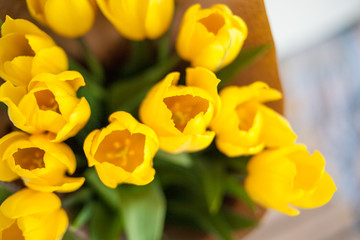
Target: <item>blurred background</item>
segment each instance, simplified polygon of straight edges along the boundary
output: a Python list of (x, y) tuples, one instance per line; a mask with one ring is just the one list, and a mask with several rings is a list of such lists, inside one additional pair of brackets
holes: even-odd
[(327, 160), (327, 170), (335, 180), (338, 190), (329, 204), (321, 208), (309, 211), (303, 210), (298, 217), (292, 218), (270, 210), (258, 228), (244, 239), (247, 240), (295, 240), (299, 239), (318, 240), (351, 240), (360, 239), (360, 0), (265, 0), (267, 10), (278, 54), (280, 75), (284, 89), (285, 101), (285, 113), (298, 136), (298, 142), (306, 143), (310, 151), (319, 150)]

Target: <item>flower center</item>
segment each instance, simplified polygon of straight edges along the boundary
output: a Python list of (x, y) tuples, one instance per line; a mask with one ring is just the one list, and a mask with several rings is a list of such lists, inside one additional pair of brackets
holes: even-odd
[(3, 229), (2, 236), (2, 240), (25, 240), (25, 239), (21, 230), (18, 226), (17, 221), (15, 221), (10, 227), (4, 230)]
[(238, 126), (240, 130), (247, 131), (253, 126), (256, 113), (256, 106), (250, 103), (244, 103), (237, 106), (236, 111), (238, 118), (239, 122), (239, 126)]
[(39, 168), (44, 168), (45, 164), (43, 159), (45, 152), (42, 150), (38, 148), (28, 148), (20, 149), (19, 147), (18, 151), (13, 154), (13, 156), (15, 160), (15, 164), (20, 166), (21, 168), (31, 170)]
[(54, 95), (51, 91), (47, 90), (42, 90), (34, 93), (39, 109), (46, 111), (53, 111), (57, 113), (61, 114), (60, 112), (59, 105), (56, 100)]
[(100, 162), (107, 162), (115, 165), (120, 167), (129, 172), (131, 172), (135, 170), (137, 166), (141, 165), (144, 159), (145, 135), (137, 133), (132, 134), (127, 130), (122, 130), (118, 131), (114, 131), (107, 135), (104, 139), (99, 146), (97, 151), (95, 155), (95, 159)]
[(15, 36), (13, 40), (14, 44), (16, 44), (16, 46), (12, 47), (9, 55), (7, 55), (7, 59), (8, 61), (12, 61), (14, 58), (22, 56), (34, 57), (35, 56), (35, 52), (34, 52), (29, 44), (28, 40), (24, 37), (22, 36)]
[(225, 21), (223, 17), (223, 16), (218, 13), (213, 13), (206, 17), (199, 20), (197, 21), (202, 24), (206, 27), (208, 31), (213, 33), (215, 36), (221, 28), (225, 25)]
[(168, 109), (172, 112), (172, 119), (176, 127), (179, 131), (183, 132), (186, 126), (189, 121), (200, 113), (204, 113), (208, 110), (209, 102), (201, 97), (188, 95), (184, 95), (180, 96), (176, 96), (170, 97), (164, 99), (164, 103), (166, 104)]

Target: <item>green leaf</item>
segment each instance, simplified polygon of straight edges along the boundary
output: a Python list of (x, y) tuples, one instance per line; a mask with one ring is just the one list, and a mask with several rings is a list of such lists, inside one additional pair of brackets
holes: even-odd
[(242, 174), (246, 174), (247, 172), (247, 165), (252, 156), (245, 156), (233, 158), (229, 158), (225, 156), (222, 157), (222, 158), (225, 163), (232, 169), (236, 171), (237, 173)]
[(68, 229), (66, 233), (64, 235), (62, 239), (65, 240), (82, 240), (84, 239), (76, 235), (76, 233), (70, 229)]
[(4, 22), (0, 19), (0, 30)]
[(12, 195), (12, 192), (2, 185), (0, 183), (0, 204), (7, 198), (11, 195)]
[(207, 210), (198, 206), (194, 202), (178, 201), (169, 201), (168, 203), (169, 207), (168, 211), (172, 214), (176, 215), (181, 218), (187, 223), (190, 221), (194, 224), (199, 227), (204, 231), (216, 235), (218, 239), (225, 240), (232, 240), (231, 233), (231, 227), (221, 215), (217, 214), (214, 215), (209, 213)]
[(89, 133), (93, 130), (101, 127), (105, 113), (104, 108), (104, 99), (107, 94), (103, 87), (92, 73), (91, 73), (80, 64), (73, 60), (69, 58), (69, 69), (72, 70), (77, 71), (81, 73), (85, 80), (86, 86), (80, 88), (77, 93), (79, 97), (85, 97), (89, 104), (91, 109), (91, 115), (89, 120), (85, 126), (75, 137), (78, 142), (82, 145), (84, 140)]
[(220, 89), (224, 87), (230, 83), (239, 72), (252, 63), (269, 51), (273, 46), (269, 43), (264, 45), (249, 49), (243, 50), (239, 53), (238, 57), (229, 65), (217, 72), (217, 76), (221, 81), (219, 85)]
[(93, 212), (93, 202), (88, 202), (80, 211), (74, 219), (71, 225), (71, 228), (76, 230), (76, 229), (80, 228), (88, 222), (92, 216)]
[(167, 32), (157, 40), (157, 58), (159, 63), (163, 62), (167, 60), (170, 54), (171, 49), (171, 45), (170, 34), (171, 33)]
[(129, 45), (128, 47), (129, 49), (129, 57), (122, 65), (119, 72), (121, 76), (130, 76), (138, 72), (143, 70), (150, 65), (153, 58), (153, 50), (152, 41), (146, 39), (142, 41), (128, 41)]
[(93, 208), (93, 213), (92, 217), (90, 221), (90, 226), (89, 230), (90, 234), (90, 240), (117, 240), (119, 239), (123, 229), (122, 225), (121, 216), (118, 211), (112, 211), (104, 205), (99, 202), (95, 202)]
[(131, 112), (138, 107), (140, 103), (145, 96), (149, 89), (157, 82), (161, 80), (165, 76), (179, 63), (180, 59), (176, 54), (168, 59), (168, 61), (161, 62), (139, 74), (134, 77), (120, 80), (111, 85), (108, 90), (108, 98), (107, 100), (109, 108), (109, 112), (112, 112), (120, 110), (125, 110)]
[(120, 206), (119, 207), (120, 202), (120, 198), (117, 191), (104, 185), (99, 178), (94, 168), (90, 168), (88, 169), (87, 169), (84, 175), (85, 175), (86, 179), (87, 182), (98, 195), (104, 203), (105, 203), (112, 209), (119, 212)]
[(160, 240), (163, 232), (166, 208), (166, 202), (160, 185), (156, 180), (146, 186), (121, 186), (118, 188), (121, 201), (120, 207), (123, 215), (124, 225), (126, 235), (128, 240)]
[(161, 160), (163, 161), (167, 161), (173, 164), (181, 166), (187, 168), (191, 167), (193, 164), (192, 160), (189, 154), (185, 153), (177, 154), (173, 154), (165, 152), (166, 151), (159, 150), (156, 155), (156, 158)]
[(225, 177), (224, 166), (222, 162), (216, 161), (206, 161), (202, 159), (196, 159), (195, 163), (196, 168), (200, 177), (202, 185), (202, 189), (204, 193), (209, 209), (210, 213), (217, 213), (220, 208), (223, 201), (224, 195), (224, 181), (223, 181)]
[(66, 198), (64, 198), (62, 202), (62, 206), (65, 208), (71, 207), (77, 204), (81, 204), (85, 203), (89, 200), (90, 200), (92, 195), (92, 191), (88, 188), (81, 188), (81, 189), (66, 196)]
[(254, 227), (257, 225), (257, 221), (254, 220), (235, 212), (233, 209), (230, 209), (228, 208), (221, 211), (221, 214), (225, 220), (225, 221), (229, 223), (232, 229), (237, 230), (245, 229), (250, 227)]
[(80, 45), (83, 50), (85, 56), (85, 60), (88, 68), (90, 71), (91, 75), (93, 75), (96, 80), (100, 83), (104, 82), (105, 78), (105, 76), (103, 68), (101, 63), (94, 54), (89, 48), (85, 42), (83, 38), (78, 38)]
[(230, 175), (226, 177), (225, 183), (226, 193), (231, 196), (236, 198), (237, 199), (242, 201), (248, 205), (252, 211), (255, 211), (255, 205), (251, 199), (246, 192), (241, 182), (237, 180), (234, 176), (230, 176)]

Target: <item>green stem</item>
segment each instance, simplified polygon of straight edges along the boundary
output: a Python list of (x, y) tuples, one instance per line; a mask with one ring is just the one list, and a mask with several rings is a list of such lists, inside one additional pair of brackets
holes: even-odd
[(64, 208), (68, 208), (73, 206), (77, 204), (82, 204), (86, 202), (91, 199), (92, 193), (92, 191), (88, 188), (83, 188), (73, 193), (67, 197), (62, 201), (62, 205)]
[(103, 83), (105, 79), (104, 71), (101, 63), (90, 49), (85, 42), (83, 38), (79, 38), (79, 42), (81, 47), (82, 47), (85, 57), (85, 59), (87, 66), (89, 69), (92, 75), (101, 83)]
[(112, 209), (119, 212), (119, 208), (120, 198), (116, 190), (114, 189), (109, 188), (104, 185), (99, 178), (94, 168), (90, 168), (88, 169), (87, 169), (84, 175), (85, 175), (87, 183), (89, 184), (102, 200), (105, 203)]
[(157, 40), (157, 61), (160, 63), (165, 61), (169, 58), (171, 47), (170, 37), (169, 32), (166, 32), (162, 37)]

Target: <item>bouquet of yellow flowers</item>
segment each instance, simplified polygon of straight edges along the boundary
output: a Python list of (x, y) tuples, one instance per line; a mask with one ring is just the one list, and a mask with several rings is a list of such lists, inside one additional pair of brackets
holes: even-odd
[[(1, 24), (0, 53), (0, 77), (5, 81), (0, 87), (0, 99), (7, 107), (9, 119), (17, 129), (0, 138), (0, 240), (102, 239), (113, 240), (123, 236), (130, 240), (155, 240), (171, 237), (171, 226), (187, 226), (225, 240), (232, 239), (233, 232), (255, 226), (261, 207), (272, 208), (289, 215), (299, 215), (299, 208), (314, 208), (326, 204), (336, 190), (334, 182), (325, 170), (325, 160), (319, 152), (309, 153), (304, 145), (295, 144), (296, 136), (286, 119), (265, 104), (282, 98), (281, 92), (260, 81), (240, 86), (231, 84), (235, 75), (270, 50), (271, 43), (240, 51), (248, 35), (247, 24), (226, 5), (217, 3), (205, 9), (199, 4), (191, 5), (183, 15), (173, 49), (169, 30), (176, 8), (174, 0), (25, 0), (29, 13), (41, 25), (66, 38), (77, 38), (85, 56), (84, 62), (76, 61), (46, 33), (29, 20), (7, 17)], [(82, 38), (94, 25), (97, 8), (126, 40), (128, 45), (126, 60), (113, 63), (114, 67), (106, 69)], [(240, 202), (250, 214), (245, 214), (233, 207)]]

